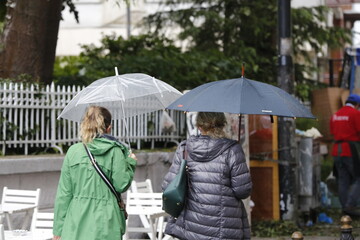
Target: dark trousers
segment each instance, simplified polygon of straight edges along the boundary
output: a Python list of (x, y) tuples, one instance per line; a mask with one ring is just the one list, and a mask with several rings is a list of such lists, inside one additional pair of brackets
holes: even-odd
[(338, 191), (339, 199), (341, 204), (343, 208), (356, 207), (360, 196), (360, 177), (355, 176), (353, 159), (350, 157), (334, 157), (334, 162), (337, 173)]

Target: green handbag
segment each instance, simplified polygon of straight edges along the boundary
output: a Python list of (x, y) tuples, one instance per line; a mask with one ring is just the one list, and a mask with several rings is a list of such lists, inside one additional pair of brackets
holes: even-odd
[(173, 180), (172, 180), (164, 191), (162, 196), (163, 202), (163, 203), (162, 207), (164, 211), (172, 216), (172, 217), (177, 218), (180, 214), (184, 207), (187, 188), (187, 182), (186, 165), (187, 161), (184, 159), (182, 159), (181, 165), (179, 171)]

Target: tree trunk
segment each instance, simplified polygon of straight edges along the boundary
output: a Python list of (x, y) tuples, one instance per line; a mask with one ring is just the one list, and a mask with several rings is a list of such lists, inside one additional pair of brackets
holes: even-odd
[(7, 78), (14, 78), (21, 74), (27, 74), (33, 77), (36, 81), (48, 84), (52, 82), (53, 67), (55, 59), (55, 55), (59, 25), (61, 18), (62, 0), (7, 0), (7, 11), (5, 27), (0, 40), (0, 77)]

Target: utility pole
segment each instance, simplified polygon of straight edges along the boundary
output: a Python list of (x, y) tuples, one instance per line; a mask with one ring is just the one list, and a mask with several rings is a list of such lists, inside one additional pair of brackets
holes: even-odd
[(130, 3), (128, 2), (126, 3), (127, 19), (127, 34), (128, 40), (131, 36), (131, 12)]
[[(295, 142), (295, 123), (293, 119), (285, 117), (279, 117), (278, 124), (278, 133), (279, 165), (280, 197), (280, 215), (283, 220), (288, 219), (293, 219), (296, 204), (295, 189), (295, 156), (294, 152)], [(293, 93), (293, 70), (292, 53), (291, 22), (291, 0), (278, 0), (278, 49), (279, 53), (278, 58), (278, 84), (280, 88), (291, 94)]]

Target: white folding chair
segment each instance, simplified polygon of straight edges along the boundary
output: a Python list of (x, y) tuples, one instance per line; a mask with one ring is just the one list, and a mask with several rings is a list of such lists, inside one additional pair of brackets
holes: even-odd
[(4, 227), (1, 223), (0, 225), (0, 240), (5, 240), (4, 231)]
[(12, 225), (10, 217), (11, 214), (19, 212), (26, 212), (22, 228), (27, 227), (31, 216), (30, 215), (38, 206), (40, 195), (40, 189), (32, 190), (28, 190), (8, 189), (7, 187), (3, 187), (3, 193), (1, 203), (0, 215), (5, 216), (8, 226), (9, 230), (12, 230)]
[(166, 214), (162, 209), (162, 193), (134, 193), (128, 190), (127, 195), (126, 208), (130, 218), (133, 216), (139, 216), (144, 215), (147, 221), (142, 221), (142, 227), (133, 227), (129, 226), (129, 218), (126, 222), (126, 231), (124, 239), (129, 240), (129, 232), (138, 233), (147, 233), (151, 240), (162, 239), (162, 231), (159, 231), (158, 238), (156, 236), (158, 227), (163, 224), (163, 219)]
[[(132, 192), (137, 193), (153, 193), (152, 183), (150, 179), (145, 179), (147, 180), (138, 182), (134, 180), (133, 181), (130, 188)], [(159, 218), (159, 219), (157, 231), (158, 233), (158, 239), (168, 240), (170, 239), (174, 239), (170, 236), (166, 234), (163, 239), (163, 233), (163, 232), (167, 223), (164, 221), (164, 217)], [(144, 214), (140, 214), (139, 217), (144, 227), (147, 228), (149, 227), (148, 217)], [(151, 233), (148, 233), (148, 236), (151, 237)]]
[[(136, 193), (153, 193), (153, 191), (151, 181), (150, 179), (145, 179), (147, 180), (138, 182), (134, 180), (132, 181), (131, 188), (131, 192)], [(143, 214), (140, 214), (139, 217), (143, 226), (148, 229), (150, 225), (149, 224), (147, 216)], [(149, 237), (151, 237), (151, 235), (152, 234), (148, 233)]]
[(152, 184), (150, 179), (146, 179), (145, 181), (138, 182), (134, 180), (132, 182), (131, 187), (131, 191), (135, 193), (153, 193), (153, 191)]
[(53, 235), (52, 231), (53, 229), (54, 213), (50, 212), (38, 212), (38, 210), (35, 210), (33, 216), (31, 226), (31, 230), (34, 237), (35, 235), (35, 239), (42, 240), (47, 239), (51, 239)]
[[(147, 180), (138, 182), (134, 180), (133, 181), (131, 185), (131, 191), (135, 193), (153, 193), (152, 183), (150, 179), (145, 179)], [(159, 234), (158, 236), (161, 240), (163, 232), (164, 228), (164, 217), (159, 218), (159, 222), (157, 231)], [(148, 217), (146, 215), (142, 214), (138, 216), (139, 217), (144, 227), (147, 228), (149, 227)], [(151, 237), (151, 235), (152, 234), (148, 233), (148, 236)]]

